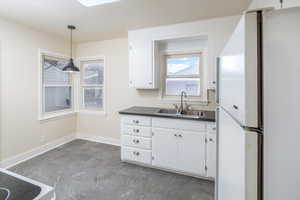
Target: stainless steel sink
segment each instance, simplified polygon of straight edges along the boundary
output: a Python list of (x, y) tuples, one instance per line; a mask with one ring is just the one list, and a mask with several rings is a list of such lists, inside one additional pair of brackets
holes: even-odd
[(171, 115), (176, 114), (177, 114), (177, 111), (174, 109), (158, 109), (160, 110), (156, 113), (163, 114), (173, 114)]
[(163, 116), (171, 116), (180, 118), (197, 119), (205, 117), (205, 115), (203, 111), (193, 110), (184, 111), (181, 115), (181, 113), (177, 113), (176, 109), (159, 109), (159, 111), (155, 114)]

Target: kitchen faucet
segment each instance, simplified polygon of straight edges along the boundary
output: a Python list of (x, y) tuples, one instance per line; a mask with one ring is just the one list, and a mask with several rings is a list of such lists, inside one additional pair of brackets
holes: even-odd
[(188, 108), (189, 106), (187, 105), (185, 109), (183, 103), (184, 98), (187, 98), (187, 93), (184, 91), (182, 91), (181, 94), (180, 102), (180, 106), (176, 105), (178, 104), (173, 104), (177, 112), (177, 114), (184, 114), (184, 113)]

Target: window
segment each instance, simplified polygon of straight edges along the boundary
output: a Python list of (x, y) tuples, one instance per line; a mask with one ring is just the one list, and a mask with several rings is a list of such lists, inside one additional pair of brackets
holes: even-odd
[(41, 89), (42, 100), (41, 105), (42, 109), (41, 118), (47, 118), (47, 115), (60, 114), (65, 112), (69, 112), (73, 110), (73, 94), (72, 79), (70, 74), (62, 71), (63, 67), (67, 64), (68, 60), (59, 56), (50, 56), (43, 53), (41, 54), (42, 76), (41, 80), (42, 84)]
[(180, 95), (182, 91), (185, 91), (189, 96), (194, 97), (201, 97), (201, 64), (202, 62), (201, 57), (201, 53), (197, 54), (189, 54), (165, 55), (165, 66), (163, 83), (164, 87), (163, 95), (166, 97), (175, 97)]
[(98, 110), (103, 111), (104, 109), (104, 62), (103, 58), (98, 60), (87, 60), (81, 61), (81, 75), (82, 101), (82, 105), (83, 109), (90, 110)]

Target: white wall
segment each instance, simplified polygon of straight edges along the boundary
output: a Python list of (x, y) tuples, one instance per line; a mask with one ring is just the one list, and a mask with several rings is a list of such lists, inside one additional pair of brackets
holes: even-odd
[[(105, 67), (106, 81), (106, 116), (83, 113), (78, 114), (77, 123), (77, 130), (80, 135), (85, 136), (97, 136), (108, 137), (116, 139), (120, 139), (120, 124), (118, 111), (133, 106), (153, 106), (168, 107), (172, 105), (170, 103), (161, 101), (160, 97), (160, 92), (157, 90), (136, 90), (128, 87), (129, 72), (128, 69), (128, 42), (127, 38), (121, 38), (112, 40), (84, 43), (78, 44), (77, 49), (77, 57), (105, 56), (106, 68)], [(240, 17), (236, 16), (217, 19), (201, 21), (179, 25), (184, 29), (186, 27), (200, 26), (193, 29), (203, 29), (203, 34), (208, 36), (208, 38), (211, 42), (209, 46), (209, 52), (215, 56), (211, 55), (209, 64), (210, 68), (214, 68), (215, 57), (221, 50), (234, 29)], [(171, 25), (166, 27), (156, 28), (150, 29), (153, 30), (157, 29), (161, 32), (178, 25)], [(215, 109), (214, 105), (210, 105), (202, 109)], [(213, 103), (213, 93), (210, 99)]]
[[(278, 0), (253, 0), (251, 4), (250, 5), (249, 9), (263, 8), (266, 7), (275, 7), (277, 9), (281, 7), (280, 1)], [(283, 7), (284, 5), (284, 8), (299, 6), (300, 6), (300, 0), (283, 0), (284, 2)]]
[(68, 45), (67, 41), (39, 32), (25, 26), (4, 20), (0, 18), (0, 47), (1, 51), (0, 57), (1, 77), (0, 75), (1, 97), (1, 140), (0, 144), (1, 154), (1, 159), (3, 160), (33, 149), (42, 145), (70, 134), (75, 133), (76, 123), (76, 116), (71, 116), (42, 122), (38, 121), (38, 49), (40, 48), (59, 53), (68, 54)]

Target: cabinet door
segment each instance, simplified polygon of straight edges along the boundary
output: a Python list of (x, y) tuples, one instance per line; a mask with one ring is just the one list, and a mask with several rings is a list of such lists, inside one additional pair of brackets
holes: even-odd
[(152, 143), (152, 152), (153, 160), (152, 162), (153, 166), (172, 169), (177, 169), (178, 167), (177, 159), (178, 155), (178, 137), (174, 136), (178, 133), (174, 130), (170, 129), (158, 128), (154, 128), (153, 130)]
[(178, 162), (178, 170), (199, 175), (204, 176), (206, 175), (205, 164), (206, 153), (205, 136), (206, 138), (205, 132), (184, 131), (180, 131), (178, 146), (179, 147)]
[(153, 41), (146, 38), (144, 38), (140, 36), (135, 33), (129, 33), (129, 86), (131, 87), (143, 89), (153, 89), (154, 87), (154, 80), (153, 59)]
[(207, 168), (207, 176), (210, 177), (215, 178), (216, 172), (216, 135), (212, 133), (208, 133), (210, 134), (207, 134)]

